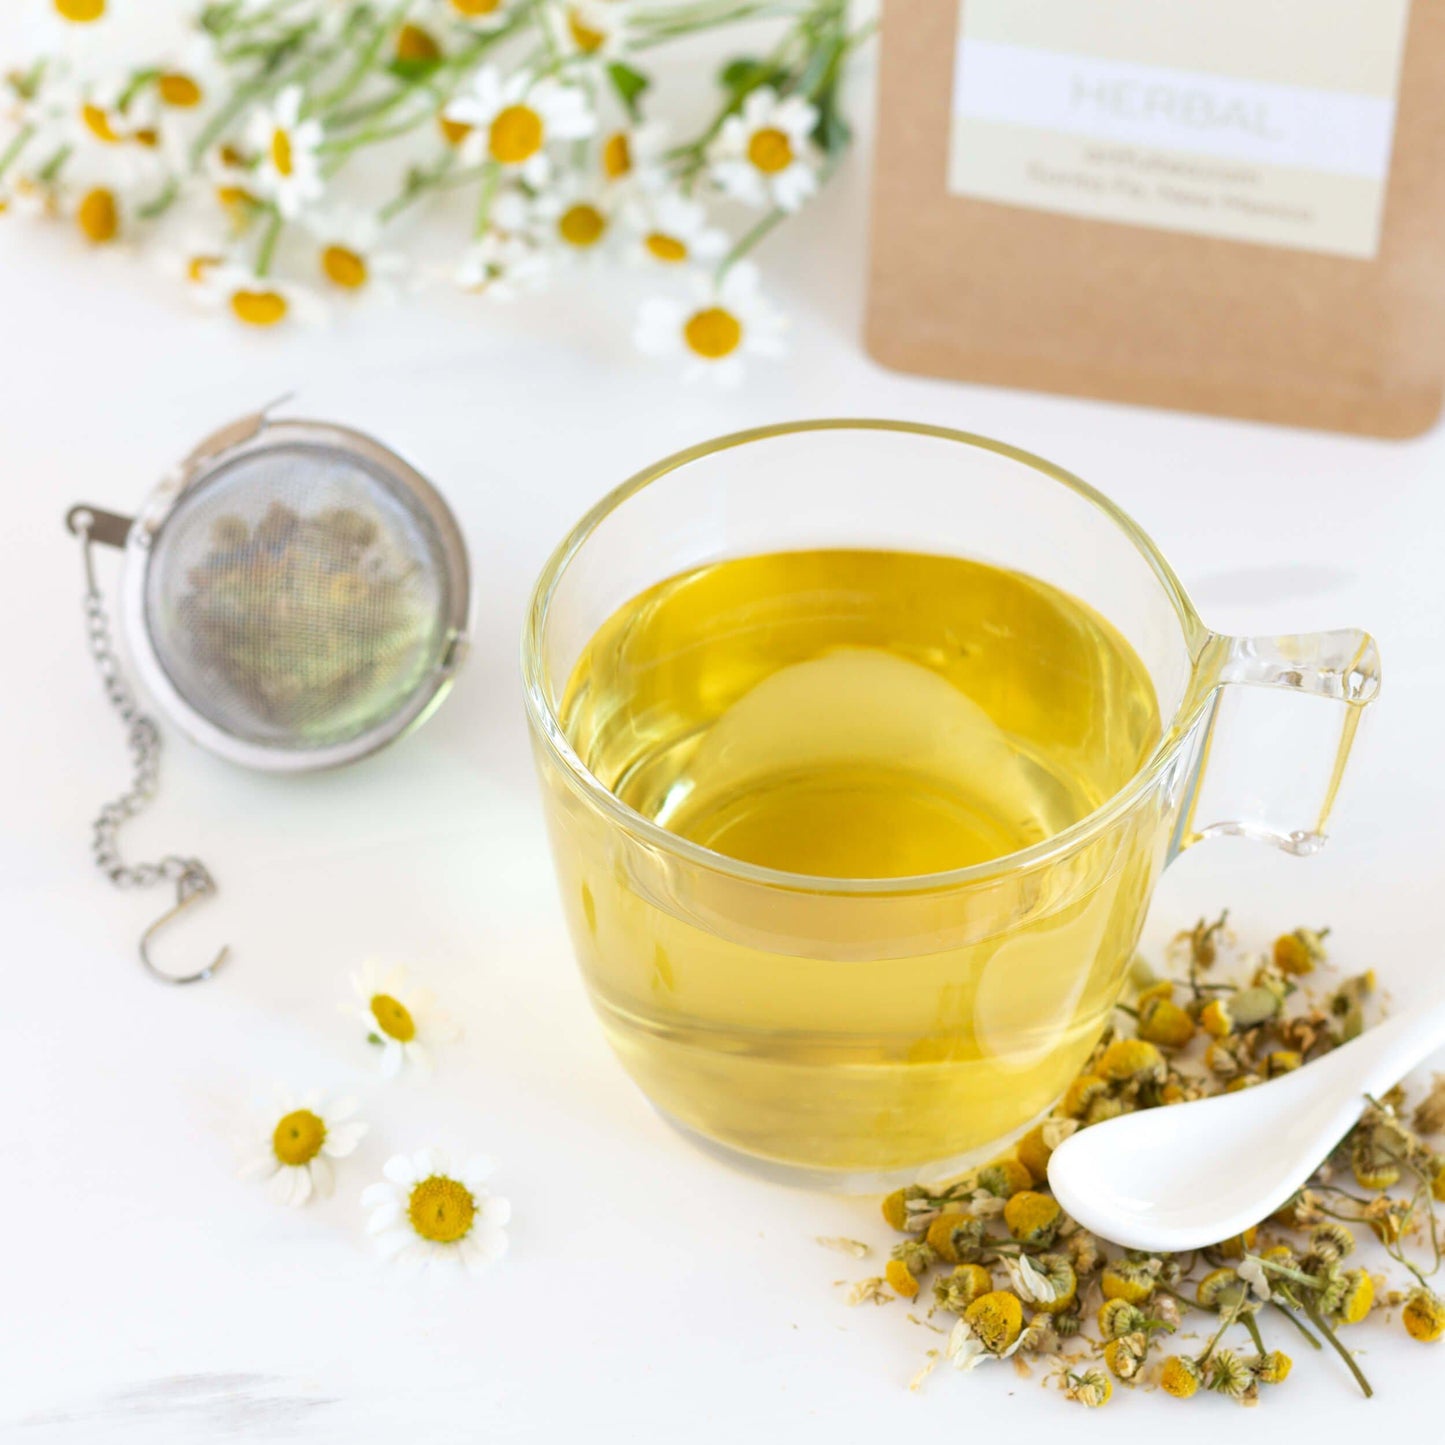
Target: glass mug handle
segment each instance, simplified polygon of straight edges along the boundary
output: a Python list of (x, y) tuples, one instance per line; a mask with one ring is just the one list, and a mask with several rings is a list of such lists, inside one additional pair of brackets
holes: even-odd
[(1235, 836), (1262, 840), (1298, 856), (1319, 851), (1364, 708), (1379, 694), (1381, 662), (1374, 638), (1357, 628), (1304, 635), (1257, 638), (1210, 637), (1200, 670), (1214, 692), (1195, 766), (1191, 793), (1181, 814), (1170, 857), (1206, 837)]

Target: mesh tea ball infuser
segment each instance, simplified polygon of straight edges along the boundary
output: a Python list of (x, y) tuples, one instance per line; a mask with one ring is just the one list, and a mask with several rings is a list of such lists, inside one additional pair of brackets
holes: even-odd
[(199, 859), (172, 855), (153, 863), (126, 864), (117, 850), (117, 829), (151, 800), (156, 790), (160, 734), (124, 675), (94, 571), (94, 543), (123, 550), (118, 612), (129, 658), (155, 709), (197, 742), (226, 759), (270, 772), (291, 773), (334, 767), (369, 755), (421, 723), (444, 698), (466, 653), (470, 590), (466, 548), (453, 514), (435, 489), (403, 460), (367, 435), (325, 422), (274, 418), (267, 410), (243, 418), (206, 438), (156, 489), (133, 519), (84, 504), (70, 509), (66, 525), (83, 543), (89, 640), (107, 696), (127, 727), (134, 772), (130, 790), (103, 808), (93, 826), (95, 863), (119, 887), (175, 882), (178, 902), (141, 937), (141, 960), (156, 976), (178, 984), (206, 978), (224, 961), (226, 950), (199, 972), (177, 977), (154, 967), (147, 950), (154, 931), (193, 901), (215, 892), (215, 881)]

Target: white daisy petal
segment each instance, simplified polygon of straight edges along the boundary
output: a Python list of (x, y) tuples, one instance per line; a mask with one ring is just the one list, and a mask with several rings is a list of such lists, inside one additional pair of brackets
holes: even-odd
[(398, 1187), (407, 1188), (415, 1184), (420, 1177), (414, 1160), (410, 1156), (398, 1154), (388, 1159), (383, 1168), (383, 1173), (386, 1179)]
[(331, 1158), (344, 1158), (354, 1152), (367, 1131), (367, 1125), (359, 1120), (330, 1127), (322, 1148), (325, 1155)]

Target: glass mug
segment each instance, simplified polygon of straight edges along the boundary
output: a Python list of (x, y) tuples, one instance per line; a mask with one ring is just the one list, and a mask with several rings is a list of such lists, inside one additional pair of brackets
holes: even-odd
[[(1121, 992), (1159, 870), (1193, 842), (1219, 834), (1247, 835), (1300, 855), (1319, 848), (1362, 711), (1379, 690), (1376, 643), (1359, 630), (1259, 639), (1225, 638), (1205, 628), (1168, 564), (1135, 523), (1095, 489), (1036, 456), (978, 436), (903, 422), (839, 420), (776, 426), (725, 437), (668, 458), (626, 482), (592, 510), (550, 558), (535, 588), (522, 647), (526, 701), (555, 865), (573, 945), (596, 1010), (619, 1060), (658, 1110), (701, 1143), (781, 1179), (865, 1189), (961, 1168), (996, 1151), (1048, 1109), (1089, 1057)], [(619, 608), (665, 579), (729, 558), (846, 548), (974, 559), (1052, 585), (1100, 614), (1141, 660), (1158, 704), (1158, 740), (1118, 791), (1073, 824), (1024, 848), (949, 871), (902, 877), (811, 876), (746, 862), (677, 835), (623, 802), (587, 770), (565, 728), (567, 686), (590, 641)], [(678, 642), (698, 689), (709, 687), (707, 628)]]

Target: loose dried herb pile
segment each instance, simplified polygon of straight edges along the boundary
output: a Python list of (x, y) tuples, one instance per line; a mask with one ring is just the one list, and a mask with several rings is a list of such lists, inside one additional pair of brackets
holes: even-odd
[[(1358, 1124), (1289, 1204), (1254, 1229), (1201, 1251), (1175, 1255), (1114, 1251), (1067, 1216), (1047, 1188), (1050, 1153), (1074, 1131), (1125, 1113), (1251, 1087), (1318, 1057), (1360, 1033), (1376, 982), (1368, 971), (1321, 993), (1303, 982), (1325, 958), (1324, 932), (1301, 928), (1276, 939), (1268, 955), (1252, 963), (1239, 955), (1222, 916), (1179, 935), (1170, 951), (1171, 979), (1136, 959), (1128, 1002), (1052, 1115), (1023, 1136), (1010, 1153), (942, 1189), (911, 1185), (884, 1198), (883, 1218), (906, 1238), (893, 1249), (884, 1274), (853, 1285), (850, 1301), (929, 1300), (928, 1317), (955, 1316), (945, 1344), (929, 1352), (914, 1388), (941, 1362), (966, 1371), (991, 1360), (1011, 1359), (1024, 1374), (1037, 1361), (1070, 1398), (1090, 1407), (1109, 1402), (1116, 1382), (1158, 1388), (1179, 1399), (1212, 1390), (1247, 1405), (1288, 1377), (1292, 1361), (1274, 1340), (1337, 1353), (1367, 1396), (1373, 1392), (1340, 1332), (1379, 1310), (1399, 1310), (1402, 1327), (1414, 1339), (1431, 1343), (1445, 1337), (1445, 1304), (1427, 1283), (1441, 1262), (1435, 1203), (1445, 1199), (1445, 1156), (1426, 1141), (1445, 1131), (1445, 1076), (1410, 1115), (1401, 1088), (1369, 1103)], [(1369, 1233), (1378, 1240), (1399, 1278), (1398, 1287), (1361, 1265), (1355, 1241)]]
[(210, 550), (192, 571), (178, 611), (194, 653), (271, 725), (306, 732), (309, 727), (333, 728), (337, 710), (366, 700), (374, 689), (398, 686), (399, 673), (417, 656), (430, 619), (416, 598), (415, 563), (394, 567), (378, 547), (380, 531), (374, 519), (351, 507), (333, 507), (308, 517), (275, 502), (253, 528), (241, 516), (223, 515), (213, 525)]

